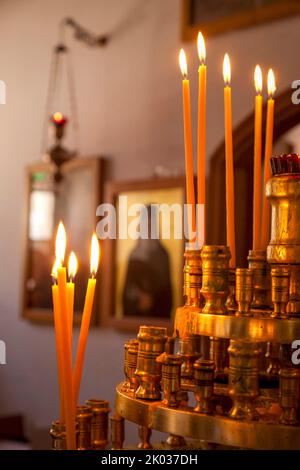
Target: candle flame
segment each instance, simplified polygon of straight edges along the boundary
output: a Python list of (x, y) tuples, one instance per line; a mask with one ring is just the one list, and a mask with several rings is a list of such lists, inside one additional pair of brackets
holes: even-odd
[(181, 49), (179, 55), (179, 63), (181, 71), (182, 74), (185, 79), (187, 76), (187, 64), (186, 55), (184, 49)]
[(95, 276), (97, 272), (98, 268), (100, 252), (100, 249), (98, 240), (96, 234), (94, 233), (92, 237), (91, 244), (91, 248), (90, 267), (90, 271), (92, 276)]
[(56, 258), (60, 264), (63, 264), (65, 256), (66, 246), (66, 233), (65, 228), (62, 222), (60, 222), (58, 228), (56, 238), (56, 243), (55, 250)]
[(74, 252), (72, 251), (70, 254), (68, 264), (68, 275), (70, 280), (72, 280), (75, 278), (78, 268), (78, 263), (77, 258)]
[(262, 92), (262, 71), (260, 66), (258, 65), (256, 65), (254, 75), (254, 80), (256, 92), (257, 94), (261, 94)]
[(272, 69), (269, 69), (268, 73), (268, 77), (267, 81), (268, 85), (268, 93), (269, 97), (273, 97), (274, 94), (276, 90), (276, 86), (274, 73)]
[(229, 55), (226, 53), (224, 57), (223, 64), (223, 76), (225, 85), (229, 86), (230, 85), (231, 77), (231, 69)]
[(53, 117), (54, 121), (58, 122), (62, 121), (63, 117), (62, 113), (60, 112), (55, 112), (53, 115)]
[(201, 64), (204, 64), (206, 59), (206, 50), (204, 38), (202, 33), (200, 32), (198, 33), (197, 44), (198, 54)]
[(51, 276), (55, 279), (57, 279), (57, 274), (58, 268), (59, 268), (61, 264), (58, 259), (56, 259), (53, 265), (51, 272)]

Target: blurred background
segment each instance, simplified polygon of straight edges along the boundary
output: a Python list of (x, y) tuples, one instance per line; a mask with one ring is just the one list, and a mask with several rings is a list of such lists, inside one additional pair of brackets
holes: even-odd
[[(193, 131), (196, 139), (198, 72), (199, 61), (192, 29), (189, 33), (184, 25), (187, 4), (180, 0), (0, 0), (0, 79), (7, 83), (6, 105), (0, 106), (0, 207), (1, 229), (0, 264), (0, 339), (6, 342), (7, 365), (0, 365), (0, 413), (1, 417), (20, 416), (11, 422), (11, 436), (24, 437), (31, 448), (45, 447), (49, 427), (58, 410), (55, 344), (53, 326), (23, 318), (24, 258), (24, 220), (27, 215), (25, 204), (26, 185), (24, 175), (26, 166), (40, 161), (46, 149), (42, 147), (52, 50), (61, 38), (59, 26), (63, 18), (71, 17), (96, 34), (108, 34), (109, 40), (105, 47), (90, 47), (73, 37), (73, 32), (66, 27), (64, 40), (72, 52), (79, 137), (78, 152), (80, 156), (101, 155), (107, 160), (109, 181), (150, 179), (159, 172), (167, 176), (182, 176), (184, 169), (181, 80), (178, 62), (178, 51), (183, 46), (187, 54), (191, 84)], [(253, 73), (256, 64), (260, 63), (265, 76), (269, 67), (273, 67), (278, 85), (276, 96), (291, 90), (291, 83), (300, 77), (298, 51), (300, 19), (295, 5), (269, 18), (256, 16), (246, 24), (232, 21), (230, 8), (249, 9), (249, 2), (201, 2), (216, 9), (202, 11), (190, 22), (214, 22), (221, 14), (223, 27), (217, 24), (206, 37), (207, 59), (207, 176), (209, 181), (212, 171), (222, 171), (210, 164), (224, 140), (222, 63), (225, 51), (230, 54), (232, 69), (233, 125), (237, 129), (253, 111), (254, 98)], [(129, 334), (114, 327), (101, 325), (90, 330), (81, 393), (81, 400), (95, 396), (108, 399), (113, 407), (115, 386), (123, 378), (123, 345)], [(295, 111), (290, 126), (283, 124), (275, 133), (277, 150), (297, 150), (300, 132), (296, 125), (299, 111)], [(135, 429), (128, 432), (128, 439), (136, 439)], [(279, 1), (268, 2), (277, 11)], [(76, 341), (79, 332), (76, 328), (74, 335)], [(74, 144), (70, 133), (70, 148)], [(221, 196), (216, 188), (216, 198)]]

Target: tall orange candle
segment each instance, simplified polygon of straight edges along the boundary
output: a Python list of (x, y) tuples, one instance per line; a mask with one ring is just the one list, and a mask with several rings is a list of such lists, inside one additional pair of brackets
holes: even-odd
[(196, 231), (195, 195), (194, 182), (193, 157), (192, 132), (191, 120), (190, 89), (189, 81), (187, 78), (187, 64), (185, 52), (181, 48), (179, 56), (179, 62), (183, 79), (182, 83), (183, 101), (184, 131), (185, 156), (186, 176), (186, 189), (188, 209), (188, 225), (189, 241), (195, 241)]
[(72, 334), (73, 328), (74, 306), (74, 298), (75, 290), (74, 279), (76, 275), (78, 267), (78, 264), (76, 256), (73, 250), (70, 254), (69, 258), (68, 267), (68, 273), (69, 281), (67, 284), (67, 288), (68, 310), (68, 319), (70, 331), (70, 336), (71, 350), (72, 348)]
[(63, 364), (63, 354), (62, 339), (62, 335), (60, 327), (60, 311), (59, 298), (58, 287), (56, 283), (57, 277), (57, 272), (58, 264), (56, 260), (51, 273), (53, 279), (55, 283), (52, 287), (53, 310), (54, 316), (54, 322), (56, 345), (57, 362), (58, 376), (59, 392), (60, 400), (60, 422), (63, 423), (65, 422), (64, 400), (63, 397), (63, 372), (62, 368)]
[(270, 204), (265, 195), (266, 184), (271, 175), (270, 163), (270, 159), (272, 155), (273, 143), (274, 114), (274, 94), (276, 90), (275, 78), (272, 68), (268, 72), (268, 95), (267, 110), (266, 131), (265, 150), (264, 173), (264, 186), (263, 199), (262, 222), (262, 230), (261, 234), (262, 244), (262, 249), (266, 249), (269, 242), (270, 211)]
[(254, 162), (253, 185), (253, 250), (260, 250), (261, 236), (261, 194), (262, 176), (261, 165), (262, 143), (262, 72), (260, 67), (258, 64), (255, 68), (254, 76), (254, 80), (256, 92), (255, 101), (255, 114), (254, 137)]
[[(198, 35), (197, 45), (200, 64), (198, 71), (199, 79), (198, 104), (198, 152), (197, 156), (198, 162), (197, 188), (198, 204), (198, 225), (197, 230), (199, 247), (202, 247), (205, 243), (205, 177), (206, 143), (206, 67), (205, 63), (206, 55), (206, 51), (204, 39), (202, 34), (200, 31)], [(201, 221), (201, 210), (204, 211), (203, 216)]]
[(88, 336), (91, 317), (93, 306), (96, 283), (95, 277), (98, 269), (99, 257), (99, 244), (96, 235), (93, 233), (91, 247), (91, 258), (90, 265), (91, 277), (88, 281), (84, 307), (79, 338), (73, 379), (74, 383), (75, 399), (77, 404), (79, 396), (83, 367), (85, 353)]
[[(72, 357), (71, 352), (69, 319), (68, 312), (67, 289), (67, 283), (66, 268), (62, 266), (58, 266), (57, 273), (58, 293), (60, 309), (59, 321), (62, 338), (62, 361), (63, 359), (62, 372), (63, 393), (65, 416), (67, 450), (76, 450), (75, 421), (75, 404), (73, 388), (72, 373)], [(58, 228), (56, 240), (56, 257), (61, 263), (64, 259), (66, 242), (66, 235), (64, 227), (62, 223), (60, 223)]]
[(224, 90), (224, 107), (225, 129), (225, 157), (226, 197), (226, 219), (227, 241), (227, 245), (229, 246), (231, 253), (230, 267), (235, 267), (236, 263), (235, 234), (235, 218), (234, 195), (234, 176), (233, 153), (232, 124), (232, 113), (231, 90), (230, 82), (231, 80), (231, 71), (230, 62), (228, 54), (225, 54), (223, 64), (223, 76), (225, 85)]

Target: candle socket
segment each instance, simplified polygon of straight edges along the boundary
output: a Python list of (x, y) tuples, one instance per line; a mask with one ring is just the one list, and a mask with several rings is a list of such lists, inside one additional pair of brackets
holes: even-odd
[(236, 270), (230, 267), (229, 272), (229, 294), (226, 301), (226, 307), (228, 311), (232, 313), (236, 311), (237, 310), (236, 291)]
[(185, 300), (185, 306), (192, 306), (200, 308), (203, 306), (203, 298), (201, 295), (202, 276), (201, 261), (201, 250), (186, 250), (184, 254), (185, 261), (183, 273), (184, 282), (183, 293)]
[(212, 401), (214, 386), (214, 368), (215, 370), (214, 362), (209, 360), (198, 359), (194, 364), (195, 390), (195, 397), (197, 401), (197, 405), (193, 410), (200, 413), (211, 414), (213, 410)]
[(271, 285), (270, 280), (270, 271), (266, 259), (266, 252), (262, 250), (250, 250), (248, 256), (248, 266), (253, 272), (253, 299), (251, 304), (251, 308), (255, 310), (265, 310), (270, 308), (271, 301), (270, 296), (270, 289)]
[(229, 340), (227, 339), (214, 337), (210, 337), (210, 347), (209, 354), (210, 360), (214, 362), (215, 368), (215, 379), (219, 382), (223, 382), (227, 380), (227, 375), (224, 370), (228, 367), (228, 352)]
[(236, 299), (238, 306), (237, 313), (236, 311), (236, 316), (251, 316), (250, 306), (253, 298), (253, 272), (251, 269), (243, 268), (237, 268), (235, 276), (236, 276)]
[(177, 407), (179, 403), (177, 399), (177, 394), (180, 390), (181, 372), (181, 366), (183, 361), (181, 357), (177, 355), (171, 355), (165, 354), (162, 361), (162, 378), (161, 385), (164, 397), (164, 402), (167, 406), (172, 407)]
[[(53, 420), (50, 431), (51, 441), (51, 450), (67, 450), (66, 435), (66, 428), (65, 423), (62, 423), (58, 420), (54, 421)], [(76, 448), (78, 447), (77, 442), (78, 444), (78, 423), (76, 423), (75, 434), (76, 432)]]
[(136, 369), (137, 365), (138, 346), (139, 344), (137, 339), (133, 339), (125, 343), (124, 348), (124, 372), (126, 380), (124, 387), (129, 391), (134, 392), (138, 387), (138, 380), (135, 374)]
[(86, 450), (90, 449), (91, 445), (91, 429), (92, 415), (92, 411), (90, 407), (85, 405), (77, 406), (77, 413), (76, 415), (78, 427), (78, 435), (77, 450)]
[(300, 371), (296, 369), (292, 368), (284, 368), (279, 371), (280, 395), (280, 404), (282, 408), (282, 413), (280, 419), (280, 423), (288, 425), (295, 425), (299, 423), (298, 417), (297, 417), (299, 406), (300, 375)]
[(152, 449), (152, 444), (151, 446), (150, 440), (152, 432), (151, 428), (144, 426), (139, 426), (138, 429), (138, 433), (141, 440), (142, 441), (138, 444), (138, 448), (143, 450), (147, 450)]
[(97, 399), (90, 399), (86, 401), (86, 405), (90, 407), (92, 412), (91, 431), (91, 449), (96, 450), (104, 449), (107, 445), (108, 441), (108, 415), (110, 411), (109, 406), (109, 402), (105, 400)]
[(181, 368), (181, 372), (182, 388), (186, 385), (192, 385), (194, 382), (194, 371), (193, 367), (194, 363), (201, 355), (199, 351), (198, 339), (196, 335), (192, 335), (187, 337), (179, 339), (179, 347), (178, 354), (181, 358), (182, 362)]
[(52, 443), (51, 445), (51, 449), (54, 450), (67, 450), (66, 441), (66, 429), (65, 424), (57, 420), (58, 421), (53, 421), (51, 426), (50, 433)]
[(256, 343), (244, 342), (237, 340), (230, 340), (229, 353), (229, 395), (233, 401), (233, 406), (229, 413), (230, 418), (238, 420), (255, 420), (259, 418), (258, 414), (255, 409), (254, 402), (259, 394), (259, 363), (260, 349)]
[(166, 354), (170, 354), (170, 355), (174, 354), (175, 342), (176, 337), (174, 336), (168, 336), (166, 342), (165, 346), (165, 350)]
[(229, 267), (230, 251), (228, 247), (224, 246), (210, 245), (212, 246), (207, 245), (202, 248), (201, 256), (202, 262), (202, 284), (201, 293), (205, 300), (205, 305), (201, 312), (208, 314), (225, 314), (226, 312), (225, 304), (229, 291), (228, 277)]
[(139, 344), (137, 362), (137, 366), (135, 374), (139, 381), (139, 386), (134, 394), (136, 398), (152, 400), (159, 400), (161, 397), (160, 389), (161, 371), (161, 363), (155, 361), (157, 357), (164, 352), (167, 338), (167, 332), (166, 328), (155, 327), (151, 326), (141, 326), (139, 330), (138, 339)]
[(119, 450), (123, 449), (123, 445), (125, 437), (125, 430), (124, 426), (125, 420), (117, 413), (110, 417), (111, 437), (111, 450)]
[(289, 288), (290, 272), (288, 266), (279, 266), (271, 268), (272, 292), (272, 300), (274, 307), (271, 317), (276, 318), (278, 317), (285, 318), (287, 317), (286, 309), (289, 298)]

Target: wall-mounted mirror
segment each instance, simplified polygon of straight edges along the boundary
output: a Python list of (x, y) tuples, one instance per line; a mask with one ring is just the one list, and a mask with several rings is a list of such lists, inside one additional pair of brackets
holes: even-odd
[(96, 226), (96, 208), (101, 203), (102, 193), (102, 177), (103, 159), (96, 157), (86, 157), (72, 160), (61, 167), (62, 178), (60, 182), (55, 181), (55, 167), (49, 164), (40, 163), (28, 166), (26, 172), (24, 246), (23, 303), (22, 308), (23, 316), (28, 319), (39, 323), (52, 321), (51, 274), (55, 251), (54, 246), (55, 233), (59, 221), (63, 220), (68, 234), (67, 258), (71, 250), (75, 251), (79, 261), (79, 269), (76, 278), (75, 303), (75, 312), (74, 317), (75, 323), (79, 321), (84, 300), (87, 280), (89, 276), (89, 254), (90, 238)]

